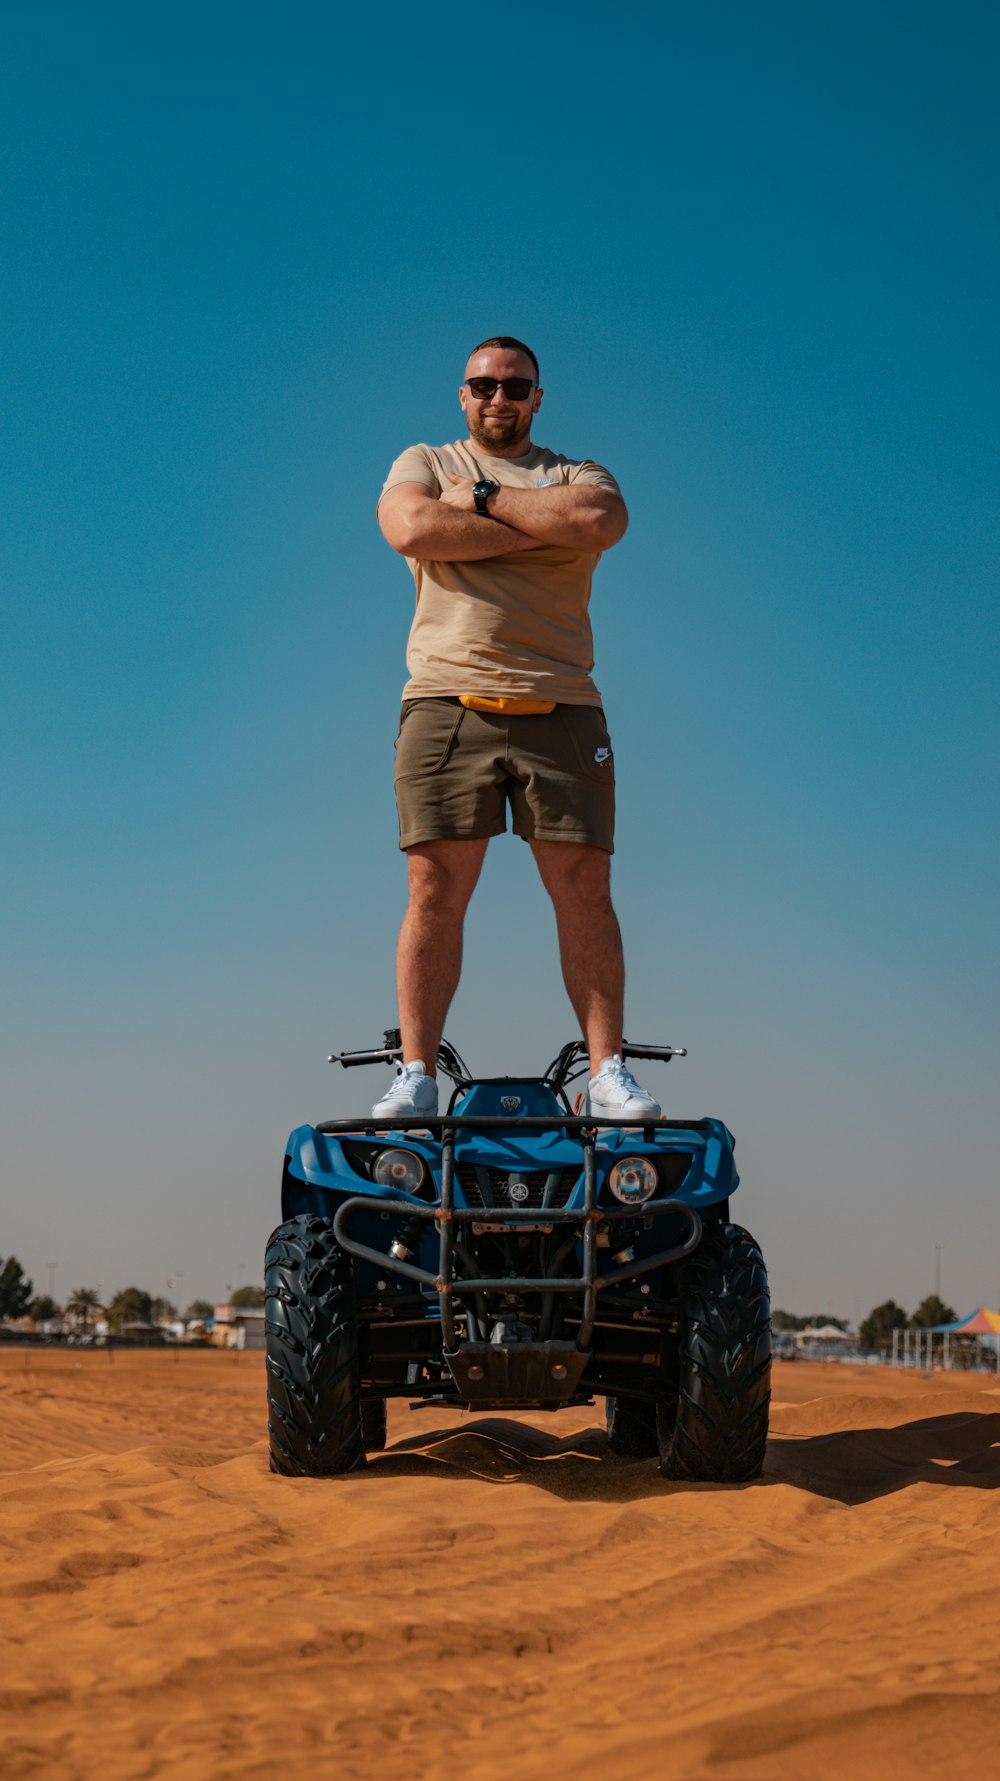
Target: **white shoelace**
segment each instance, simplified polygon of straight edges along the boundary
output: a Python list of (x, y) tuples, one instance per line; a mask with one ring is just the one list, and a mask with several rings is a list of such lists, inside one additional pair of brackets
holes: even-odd
[(397, 1074), (386, 1098), (391, 1098), (408, 1089), (416, 1079), (423, 1078), (426, 1074), (423, 1064), (418, 1061), (403, 1065), (396, 1064)]
[(628, 1071), (620, 1057), (614, 1055), (604, 1066), (594, 1081), (598, 1084), (606, 1083), (627, 1090), (629, 1094), (636, 1093), (644, 1093), (633, 1075)]

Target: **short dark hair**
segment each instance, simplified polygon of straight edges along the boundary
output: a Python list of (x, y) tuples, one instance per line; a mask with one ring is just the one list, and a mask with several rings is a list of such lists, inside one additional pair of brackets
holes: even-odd
[(501, 348), (513, 351), (517, 351), (528, 357), (534, 367), (536, 383), (539, 379), (539, 368), (536, 356), (532, 350), (523, 342), (513, 337), (507, 336), (497, 336), (483, 341), (470, 353), (470, 357), (482, 350), (489, 348)]

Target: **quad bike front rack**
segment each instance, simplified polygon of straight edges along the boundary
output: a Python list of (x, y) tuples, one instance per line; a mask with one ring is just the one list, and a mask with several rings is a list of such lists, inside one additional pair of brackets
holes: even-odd
[[(650, 1199), (636, 1206), (615, 1205), (615, 1223), (664, 1215), (681, 1220), (686, 1228), (684, 1239), (641, 1260), (629, 1260), (600, 1273), (598, 1265), (597, 1227), (609, 1214), (597, 1205), (596, 1138), (600, 1128), (622, 1129), (620, 1119), (565, 1116), (514, 1118), (447, 1116), (326, 1121), (315, 1128), (328, 1134), (428, 1131), (441, 1145), (441, 1196), (438, 1204), (353, 1194), (339, 1205), (333, 1221), (334, 1237), (347, 1252), (431, 1289), (438, 1297), (445, 1358), (464, 1396), (562, 1398), (571, 1395), (584, 1367), (596, 1317), (598, 1294), (603, 1290), (689, 1256), (701, 1240), (702, 1222), (696, 1210), (676, 1198)], [(582, 1269), (580, 1275), (477, 1277), (473, 1272), (456, 1273), (456, 1261), (469, 1271), (474, 1264), (460, 1237), (465, 1225), (484, 1222), (483, 1208), (455, 1207), (454, 1196), (456, 1134), (468, 1131), (503, 1131), (509, 1129), (518, 1133), (556, 1131), (579, 1138), (583, 1163), (583, 1206), (575, 1208), (489, 1208), (487, 1216), (491, 1226), (509, 1226), (522, 1232), (560, 1226), (582, 1227)], [(454, 1300), (486, 1293), (543, 1294), (543, 1328), (557, 1293), (583, 1294), (582, 1314), (576, 1342), (458, 1343)], [(374, 1210), (435, 1224), (440, 1240), (438, 1272), (420, 1268), (402, 1255), (377, 1249), (352, 1238), (348, 1227), (353, 1216)], [(710, 1129), (710, 1122), (661, 1119), (641, 1125), (647, 1143), (664, 1128), (685, 1131)], [(558, 1248), (552, 1265), (561, 1265), (576, 1244), (575, 1236)]]

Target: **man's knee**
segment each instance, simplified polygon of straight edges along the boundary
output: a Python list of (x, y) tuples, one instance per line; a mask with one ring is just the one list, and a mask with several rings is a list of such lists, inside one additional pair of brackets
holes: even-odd
[(573, 843), (536, 843), (532, 845), (536, 861), (545, 886), (554, 902), (559, 903), (563, 899), (611, 908), (610, 869), (610, 855), (601, 848)]
[(454, 915), (464, 913), (480, 872), (485, 844), (471, 843), (425, 843), (407, 850), (410, 906), (421, 911), (432, 911)]

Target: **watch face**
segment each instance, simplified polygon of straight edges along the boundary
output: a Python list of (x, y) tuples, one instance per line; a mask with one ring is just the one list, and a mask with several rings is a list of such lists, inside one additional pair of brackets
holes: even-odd
[(474, 496), (480, 496), (484, 497), (491, 493), (497, 485), (490, 479), (478, 481), (473, 487), (472, 491)]

